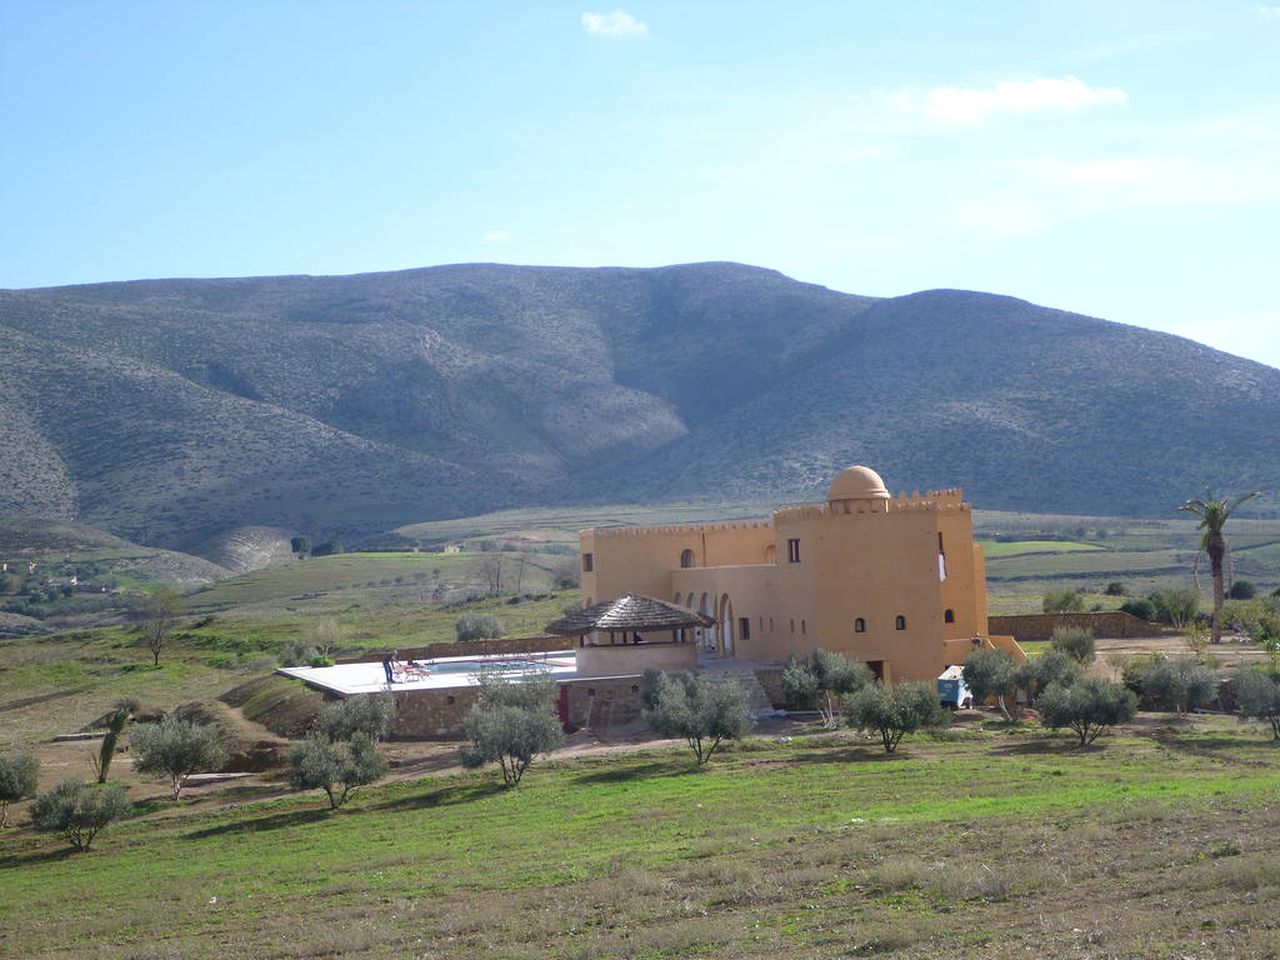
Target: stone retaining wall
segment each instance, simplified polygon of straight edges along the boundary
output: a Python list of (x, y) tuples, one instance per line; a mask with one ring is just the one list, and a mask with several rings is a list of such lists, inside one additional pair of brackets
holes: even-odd
[(1048, 640), (1058, 627), (1081, 627), (1091, 630), (1098, 638), (1123, 638), (1160, 636), (1163, 632), (1161, 625), (1150, 623), (1126, 613), (1115, 611), (1105, 612), (1008, 616), (989, 616), (988, 633), (1012, 635), (1018, 641)]

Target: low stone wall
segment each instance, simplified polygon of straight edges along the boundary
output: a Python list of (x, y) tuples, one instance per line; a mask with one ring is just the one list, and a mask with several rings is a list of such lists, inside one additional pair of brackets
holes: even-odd
[[(535, 653), (570, 649), (576, 646), (578, 640), (572, 637), (539, 636), (535, 637), (518, 637), (460, 642), (444, 642), (415, 647), (399, 647), (397, 651), (400, 660), (418, 660), (442, 657), (459, 657)], [(372, 662), (381, 661), (390, 649), (379, 652), (371, 652), (351, 657), (336, 659), (338, 663)]]
[(1119, 611), (1105, 612), (988, 617), (988, 633), (1012, 635), (1018, 641), (1048, 640), (1058, 627), (1081, 627), (1091, 630), (1098, 638), (1122, 638), (1159, 636), (1164, 631), (1161, 626)]
[(593, 645), (589, 644), (576, 649), (576, 666), (579, 675), (600, 676), (639, 675), (650, 669), (669, 672), (685, 672), (696, 668), (697, 650), (693, 643), (640, 643), (642, 644)]
[[(641, 675), (628, 676), (575, 677), (558, 681), (559, 693), (558, 706), (572, 729), (588, 729), (605, 739), (612, 730), (634, 724), (641, 719), (643, 707), (643, 685)], [(476, 687), (392, 691), (398, 707), (392, 737), (407, 739), (461, 740), (466, 717), (477, 697)], [(761, 668), (753, 672), (774, 707), (785, 708), (780, 668)]]

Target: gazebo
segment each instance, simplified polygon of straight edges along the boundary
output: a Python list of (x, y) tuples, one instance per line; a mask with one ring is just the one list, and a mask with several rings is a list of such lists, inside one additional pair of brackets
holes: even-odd
[[(714, 627), (715, 621), (707, 615), (648, 596), (630, 594), (579, 610), (546, 626), (546, 632), (553, 635), (578, 637), (577, 662), (578, 673), (588, 675), (624, 675), (642, 672), (647, 669), (670, 670), (689, 670), (696, 666), (696, 644), (686, 641), (684, 629)], [(657, 640), (644, 635), (670, 631), (670, 639)], [(605, 644), (599, 639), (607, 632), (609, 640)]]

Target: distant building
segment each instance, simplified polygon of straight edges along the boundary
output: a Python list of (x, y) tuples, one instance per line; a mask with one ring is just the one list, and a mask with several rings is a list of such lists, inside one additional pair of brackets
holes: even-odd
[(453, 543), (445, 545), (442, 552), (446, 554), (457, 554), (462, 552), (462, 546), (459, 544)]
[(826, 503), (780, 508), (768, 520), (638, 528), (630, 527), (589, 529), (579, 535), (584, 606), (632, 593), (664, 599), (714, 618), (716, 626), (694, 631), (693, 642), (724, 657), (778, 661), (822, 647), (867, 663), (884, 681), (936, 679), (948, 664), (961, 663), (974, 646), (999, 646), (1021, 660), (1024, 654), (1011, 637), (988, 637), (983, 552), (973, 539), (971, 509), (957, 488), (892, 497), (877, 472), (861, 465), (842, 470), (831, 482)]

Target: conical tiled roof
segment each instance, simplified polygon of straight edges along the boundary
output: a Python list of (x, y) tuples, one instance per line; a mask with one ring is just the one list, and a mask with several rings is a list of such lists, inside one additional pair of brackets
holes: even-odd
[(656, 598), (639, 595), (626, 595), (575, 612), (548, 625), (545, 630), (552, 635), (582, 635), (596, 630), (609, 631), (639, 631), (676, 629), (688, 627), (710, 627), (715, 622), (711, 617)]

